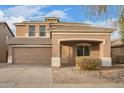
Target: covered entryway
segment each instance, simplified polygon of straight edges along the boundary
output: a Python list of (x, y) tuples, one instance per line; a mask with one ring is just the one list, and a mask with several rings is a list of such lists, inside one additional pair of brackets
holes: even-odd
[(71, 41), (72, 40), (68, 41), (64, 41), (60, 42), (60, 52), (61, 62), (61, 66), (76, 66), (76, 58), (78, 57), (82, 57), (80, 56), (84, 57), (99, 58), (100, 58), (100, 46), (101, 42), (99, 41), (91, 41), (77, 40)]
[(13, 53), (13, 58), (14, 64), (40, 64), (47, 65), (51, 65), (51, 58), (52, 52), (51, 51), (51, 47), (16, 47), (12, 49)]

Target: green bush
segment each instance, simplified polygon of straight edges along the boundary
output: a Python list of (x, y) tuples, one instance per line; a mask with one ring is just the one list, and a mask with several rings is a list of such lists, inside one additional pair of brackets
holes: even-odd
[(81, 68), (79, 69), (88, 70), (95, 70), (100, 67), (101, 63), (101, 60), (97, 58), (83, 57), (77, 57), (76, 60), (76, 66), (79, 67)]

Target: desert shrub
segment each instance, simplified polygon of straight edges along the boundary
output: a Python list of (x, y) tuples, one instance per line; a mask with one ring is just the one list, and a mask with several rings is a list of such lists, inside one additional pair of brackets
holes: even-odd
[(76, 60), (76, 66), (80, 68), (80, 69), (87, 70), (95, 70), (101, 66), (101, 60), (97, 58), (83, 57), (77, 57)]

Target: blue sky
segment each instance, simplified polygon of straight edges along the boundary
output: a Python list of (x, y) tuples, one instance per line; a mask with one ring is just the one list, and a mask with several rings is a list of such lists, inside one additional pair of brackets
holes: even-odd
[[(93, 15), (91, 19), (88, 18), (86, 13), (87, 9), (83, 8), (85, 7), (84, 5), (82, 9), (82, 6), (76, 5), (54, 5), (56, 6), (52, 5), (54, 6), (47, 6), (43, 8), (42, 7), (41, 5), (41, 9), (39, 9), (40, 12), (44, 12), (47, 13), (55, 10), (62, 11), (66, 11), (64, 12), (68, 14), (67, 15), (72, 19), (67, 20), (66, 18), (66, 21), (70, 21), (81, 22), (88, 20), (95, 21), (93, 22), (98, 21), (98, 19), (94, 16)], [(117, 13), (116, 12), (118, 8), (118, 6), (110, 6), (108, 10), (109, 12), (110, 17), (109, 15), (108, 18), (117, 18)], [(14, 8), (19, 7), (14, 5), (7, 6), (9, 5), (2, 5), (4, 6), (0, 6), (0, 10), (6, 11), (6, 9)], [(107, 19), (106, 18), (105, 16), (102, 16), (99, 18), (99, 21), (103, 21)], [(36, 7), (38, 6), (33, 6)], [(34, 20), (36, 19), (31, 19)], [(40, 16), (42, 16), (41, 14)], [(65, 21), (64, 19), (63, 21)], [(14, 12), (14, 9), (13, 10)], [(20, 14), (21, 16), (21, 13)]]
[[(23, 20), (34, 20), (38, 21), (43, 20), (43, 17), (46, 16), (56, 17), (60, 17), (61, 21), (78, 22), (89, 23), (96, 26), (113, 27), (116, 25), (113, 25), (118, 18), (117, 12), (118, 6), (109, 6), (105, 15), (98, 17), (90, 15), (89, 12), (86, 8), (86, 6), (72, 5), (59, 5), (53, 6), (55, 5), (49, 6), (42, 6), (38, 5), (28, 6), (29, 5), (23, 6), (17, 6), (13, 5), (7, 6), (9, 5), (2, 5), (4, 6), (0, 6), (0, 21), (6, 21), (9, 25), (12, 30), (15, 31), (15, 27), (14, 27), (13, 23), (25, 21)], [(118, 37), (117, 33), (114, 33), (114, 37)], [(106, 14), (109, 16), (105, 17)], [(90, 16), (89, 18), (89, 14)]]
[[(84, 20), (83, 17), (82, 9), (81, 6), (75, 5), (69, 6), (71, 5), (66, 6), (68, 5), (63, 5), (57, 6), (58, 5), (54, 6), (47, 6), (43, 8), (42, 7), (41, 5), (41, 9), (38, 10), (38, 11), (46, 13), (50, 13), (49, 12), (57, 10), (57, 11), (61, 11), (66, 14), (67, 17), (69, 17), (69, 19), (64, 19), (66, 18), (61, 17), (61, 14), (60, 16), (62, 21), (67, 21), (82, 22)], [(10, 9), (15, 7), (19, 7), (18, 6), (14, 6), (10, 5), (12, 6), (0, 6), (0, 10), (6, 11), (6, 9)], [(45, 14), (41, 15), (43, 14), (40, 15), (40, 12), (38, 15), (32, 15), (35, 16), (41, 16), (41, 17)], [(38, 19), (30, 19), (33, 20), (38, 20)], [(36, 7), (38, 6), (33, 6)], [(20, 15), (21, 17), (21, 12)], [(14, 13), (13, 15), (15, 16)], [(39, 21), (40, 20), (42, 19), (39, 19)], [(27, 7), (26, 9), (28, 9)], [(8, 12), (7, 14), (9, 14)], [(28, 19), (27, 17), (26, 19)], [(14, 12), (14, 9), (13, 10)]]

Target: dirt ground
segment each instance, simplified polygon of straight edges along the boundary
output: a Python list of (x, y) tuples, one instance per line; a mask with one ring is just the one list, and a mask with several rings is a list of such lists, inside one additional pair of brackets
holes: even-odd
[(53, 83), (56, 84), (62, 83), (65, 84), (63, 83), (67, 84), (65, 83), (69, 84), (67, 83), (83, 84), (99, 84), (97, 83), (101, 84), (99, 83), (103, 84), (106, 83), (104, 84), (109, 83), (124, 83), (124, 66), (122, 65), (115, 65), (115, 66), (107, 68), (102, 68), (98, 70), (94, 71), (85, 71), (77, 69), (74, 67), (65, 67), (57, 69), (54, 68), (53, 71)]

